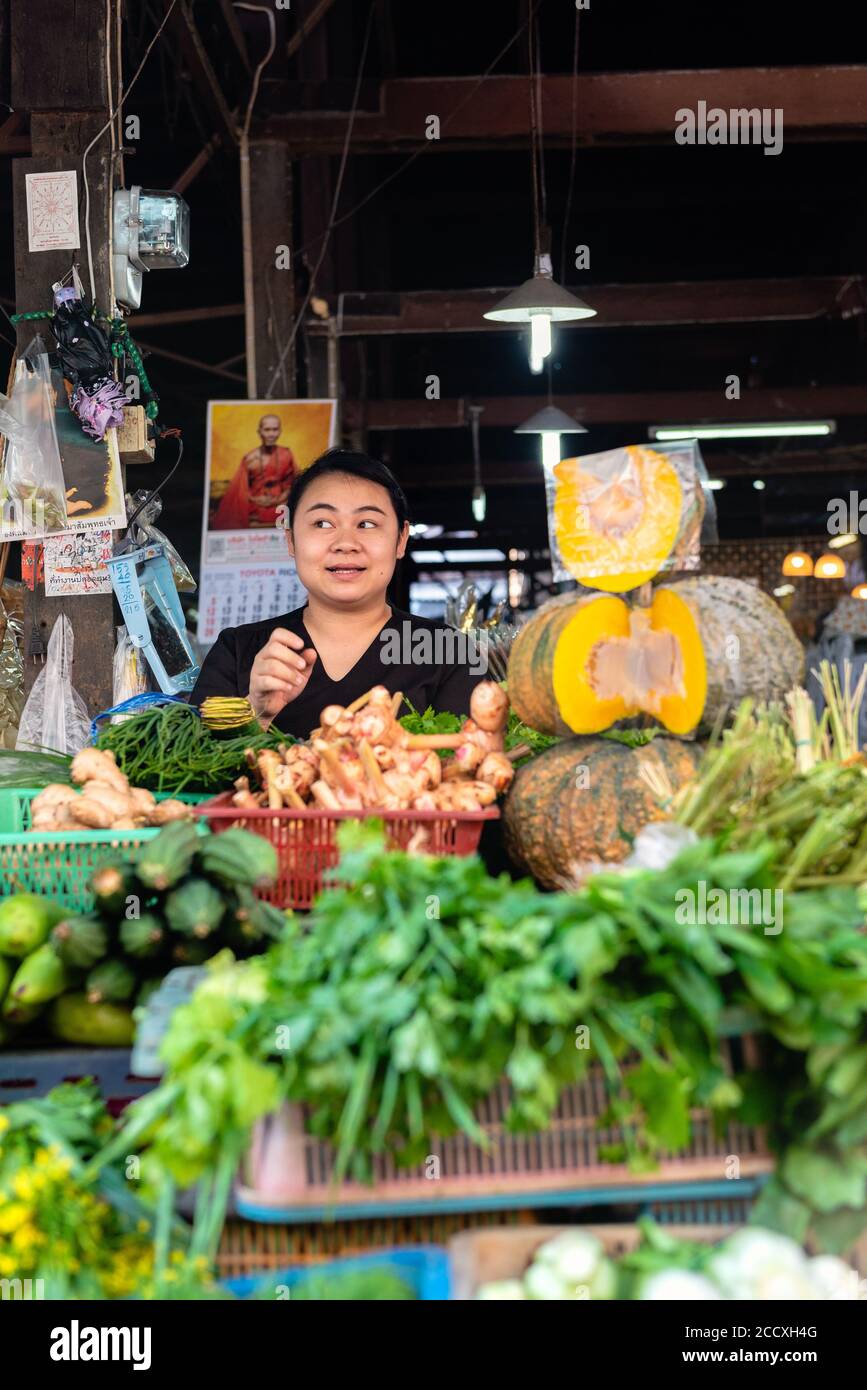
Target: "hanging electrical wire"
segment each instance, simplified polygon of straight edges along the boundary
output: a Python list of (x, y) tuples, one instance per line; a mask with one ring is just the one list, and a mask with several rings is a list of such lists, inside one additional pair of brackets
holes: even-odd
[[(470, 90), (441, 123), (441, 133), (446, 131), (463, 109), (470, 103), (501, 61), (522, 36), (530, 22), (529, 16), (521, 24), (506, 43), (498, 52)], [(435, 142), (425, 141), (414, 152), (351, 208), (333, 222), (332, 231), (352, 218), (374, 198), (409, 168), (415, 161), (434, 147)], [(317, 244), (319, 236), (301, 246), (298, 252), (299, 256)], [(536, 12), (540, 11), (546, 0), (536, 0), (535, 7)]]
[(360, 94), (361, 86), (376, 8), (377, 0), (371, 0), (368, 14), (352, 100), (328, 223), (323, 236), (321, 250), (311, 275), (304, 300), (296, 316), (289, 339), (281, 354), (269, 380), (265, 393), (266, 398), (270, 397), (288, 354), (291, 350), (313, 293), (318, 275), (326, 255), (331, 235), (336, 224), (336, 213), (340, 198)]
[(106, 94), (109, 111), (109, 118), (83, 152), (82, 161), (82, 176), (85, 193), (85, 206), (84, 217), (89, 279), (92, 302), (96, 300), (94, 267), (90, 228), (90, 193), (87, 172), (87, 159), (90, 152), (114, 123), (138, 79), (152, 50), (163, 31), (179, 0), (172, 0), (160, 24), (147, 47), (139, 66), (130, 82), (118, 99), (117, 106), (112, 108), (112, 94), (110, 88)]
[(567, 197), (562, 226), (560, 266), (559, 278), (561, 283), (566, 283), (566, 249), (572, 205), (572, 195), (575, 178), (577, 143), (577, 80), (579, 53), (580, 13), (576, 7), (571, 86), (571, 137), (569, 174), (567, 182)]

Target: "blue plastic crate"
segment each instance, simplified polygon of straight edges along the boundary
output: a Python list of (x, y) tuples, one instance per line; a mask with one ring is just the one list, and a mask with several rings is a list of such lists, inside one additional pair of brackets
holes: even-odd
[(240, 1298), (249, 1298), (266, 1280), (269, 1285), (285, 1285), (291, 1290), (301, 1284), (313, 1275), (334, 1274), (385, 1267), (394, 1270), (413, 1288), (421, 1301), (447, 1301), (450, 1296), (450, 1263), (445, 1249), (435, 1246), (397, 1248), (313, 1265), (298, 1266), (278, 1271), (267, 1271), (260, 1274), (233, 1278), (223, 1281), (224, 1287)]

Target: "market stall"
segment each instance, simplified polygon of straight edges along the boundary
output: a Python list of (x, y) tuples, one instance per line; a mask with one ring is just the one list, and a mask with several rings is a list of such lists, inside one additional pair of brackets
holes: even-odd
[[(796, 583), (853, 583), (861, 513), (853, 492), (840, 542), (792, 538), (765, 512), (744, 529), (780, 547), (771, 578), (723, 553), (739, 523), (715, 504), (729, 476), (765, 493), (750, 456), (702, 455), (713, 424), (651, 426), (651, 418), (705, 419), (711, 392), (596, 393), (556, 406), (552, 332), (598, 312), (553, 275), (542, 114), (573, 147), (562, 214), (565, 273), (577, 144), (578, 23), (571, 85), (544, 96), (537, 3), (479, 82), (481, 87), (521, 35), (529, 60), (534, 274), (511, 291), (337, 293), (351, 256), (326, 265), (331, 234), (378, 193), (337, 216), (356, 115), (362, 151), (418, 156), (413, 83), (357, 111), (375, 10), (369, 9), (347, 131), (320, 132), (330, 73), (323, 46), (291, 140), (284, 130), (288, 64), (332, 7), (307, 5), (297, 33), (263, 5), (141, 7), (142, 50), (124, 87), (125, 7), (81, 6), (81, 32), (55, 20), (91, 78), (93, 52), (105, 57), (105, 90), (45, 91), (20, 0), (11, 0), (18, 100), (0, 138), (32, 140), (30, 165), (16, 171), (14, 335), (0, 421), (0, 1286), (66, 1302), (354, 1301), (845, 1302), (867, 1298), (867, 716), (862, 584), (796, 605)], [(207, 141), (184, 170), (126, 179), (138, 117), (125, 103), (155, 47), (174, 41), (205, 93)], [(150, 271), (186, 268), (202, 235), (201, 285), (226, 282), (224, 193), (196, 219), (184, 193), (211, 161), (239, 157), (239, 302), (139, 312)], [(530, 360), (488, 362), (495, 398), (467, 352), (445, 359), (463, 394), (449, 402), (421, 355), (345, 350), (377, 334), (493, 333), (525, 333)], [(602, 328), (742, 324), (749, 314), (719, 289), (706, 310), (684, 280), (665, 297), (610, 284)], [(850, 278), (792, 309), (794, 291), (741, 289), (757, 319), (809, 323), (849, 311)], [(795, 409), (783, 392), (742, 406), (738, 375), (727, 377), (728, 428), (770, 431)], [(424, 122), (431, 147), (455, 126), (473, 153), (474, 90), (448, 91)], [(541, 441), (541, 456), (487, 457), (482, 427)], [(619, 143), (624, 109), (649, 139), (659, 118), (622, 99), (601, 136)], [(244, 315), (244, 352), (224, 348), (218, 324)], [(205, 369), (227, 398), (188, 390), (183, 372)], [(466, 467), (438, 433), (458, 426), (471, 436)], [(227, 51), (242, 63), (231, 100), (219, 90)], [(525, 413), (524, 366), (548, 386)], [(421, 441), (411, 467), (394, 440), (405, 429)], [(155, 112), (169, 101), (153, 81), (138, 91)], [(810, 438), (833, 421), (794, 424)]]

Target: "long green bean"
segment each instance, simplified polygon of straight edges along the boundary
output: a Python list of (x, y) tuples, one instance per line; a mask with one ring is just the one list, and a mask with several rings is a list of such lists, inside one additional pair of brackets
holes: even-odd
[(101, 749), (113, 752), (119, 766), (133, 785), (159, 792), (217, 792), (229, 789), (234, 780), (247, 771), (245, 753), (248, 748), (258, 751), (292, 741), (288, 736), (272, 730), (249, 733), (231, 739), (215, 737), (203, 723), (195, 708), (185, 704), (175, 703), (143, 710), (120, 723), (107, 726), (98, 736), (97, 745)]

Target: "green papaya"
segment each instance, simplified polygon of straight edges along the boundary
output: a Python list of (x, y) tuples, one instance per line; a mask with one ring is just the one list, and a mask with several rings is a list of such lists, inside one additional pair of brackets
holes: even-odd
[(171, 958), (174, 963), (185, 966), (201, 965), (214, 954), (215, 947), (208, 942), (195, 938), (180, 940), (172, 947)]
[(61, 993), (69, 984), (68, 972), (50, 942), (46, 942), (22, 962), (12, 979), (3, 1006), (3, 1015), (7, 1020), (18, 1021), (17, 1011), (22, 1008), (27, 1009), (31, 1006), (42, 1005)]
[(108, 958), (95, 966), (86, 977), (84, 985), (86, 997), (90, 1003), (121, 1002), (131, 998), (136, 985), (136, 978), (131, 968), (123, 961), (116, 958)]
[(48, 1017), (48, 1025), (53, 1036), (65, 1042), (95, 1047), (128, 1047), (132, 1045), (135, 1030), (131, 1010), (122, 1004), (104, 1002), (92, 1003), (83, 993), (68, 993), (57, 998), (52, 1005)]
[(286, 915), (284, 911), (270, 903), (264, 902), (257, 898), (251, 889), (239, 885), (237, 892), (238, 904), (234, 914), (241, 936), (251, 944), (264, 939), (278, 940), (282, 937), (286, 924)]
[(7, 1028), (8, 1035), (10, 1039), (17, 1034), (18, 1030), (25, 1027), (31, 1023), (42, 1013), (45, 1006), (41, 1004), (30, 1005), (20, 1004), (15, 1005), (11, 1004), (8, 995), (3, 1007), (3, 1026)]
[(177, 821), (168, 825), (153, 839), (142, 845), (135, 857), (135, 871), (140, 882), (147, 887), (162, 892), (174, 886), (189, 870), (200, 838), (194, 823), (187, 821)]
[(21, 958), (28, 956), (44, 944), (52, 928), (67, 914), (68, 910), (52, 900), (37, 894), (20, 892), (0, 902), (0, 954)]
[(125, 908), (129, 896), (134, 893), (134, 882), (130, 866), (125, 860), (113, 859), (100, 864), (90, 879), (89, 886), (93, 895), (95, 908), (111, 920), (115, 920)]
[(169, 926), (179, 934), (205, 939), (219, 926), (225, 912), (225, 898), (223, 892), (213, 884), (203, 878), (191, 878), (172, 891), (166, 899), (164, 910)]
[(276, 848), (263, 836), (235, 827), (223, 832), (210, 835), (201, 842), (197, 857), (199, 867), (208, 876), (223, 885), (232, 886), (242, 885), (253, 888), (265, 888), (273, 886), (277, 878), (279, 863)]
[(50, 939), (56, 953), (66, 966), (78, 969), (89, 969), (106, 954), (108, 947), (108, 933), (104, 924), (94, 917), (80, 916), (69, 916), (53, 928)]
[(144, 913), (140, 917), (122, 920), (119, 929), (120, 942), (126, 954), (137, 959), (151, 958), (160, 952), (166, 937), (165, 929), (159, 917), (151, 913)]

